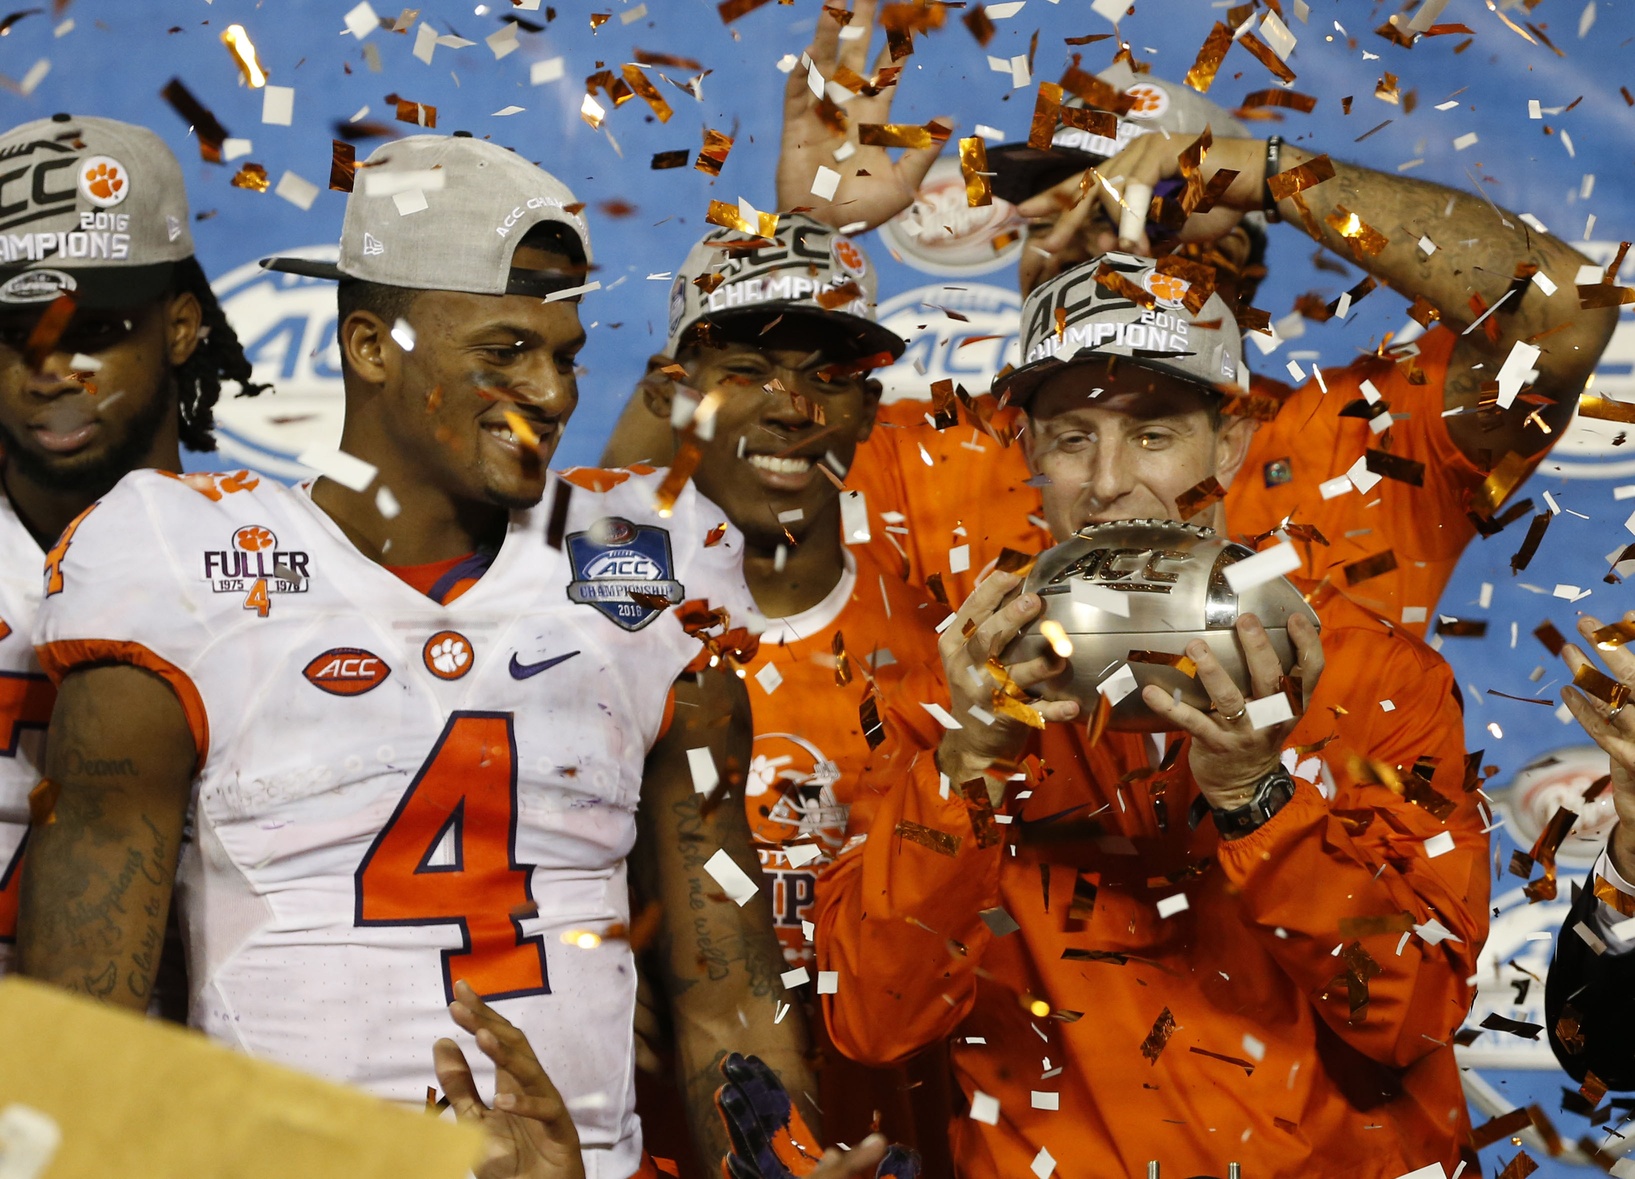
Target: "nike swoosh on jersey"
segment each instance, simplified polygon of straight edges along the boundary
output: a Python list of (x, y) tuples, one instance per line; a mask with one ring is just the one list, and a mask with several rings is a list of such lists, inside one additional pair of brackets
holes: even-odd
[(520, 663), (515, 652), (511, 657), (509, 667), (510, 676), (518, 681), (531, 677), (558, 665), (582, 652), (575, 650), (562, 655), (531, 664)]

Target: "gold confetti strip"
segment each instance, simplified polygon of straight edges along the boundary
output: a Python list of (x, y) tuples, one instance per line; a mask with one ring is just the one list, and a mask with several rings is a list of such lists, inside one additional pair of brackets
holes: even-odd
[(222, 146), (230, 134), (212, 112), (201, 103), (179, 79), (172, 78), (159, 94), (192, 128), (199, 142), (201, 156), (206, 162), (222, 164)]
[(1245, 97), (1240, 105), (1240, 109), (1253, 109), (1267, 107), (1274, 107), (1294, 110), (1301, 113), (1309, 113), (1314, 109), (1318, 101), (1317, 97), (1281, 89), (1269, 89), (1254, 92)]
[(1471, 1144), (1473, 1149), (1480, 1150), (1502, 1139), (1519, 1133), (1532, 1126), (1532, 1117), (1526, 1108), (1518, 1108), (1490, 1120), (1471, 1130)]
[(332, 158), (328, 188), (333, 191), (352, 192), (357, 165), (354, 145), (340, 140), (332, 140)]
[(1244, 1069), (1247, 1074), (1252, 1075), (1256, 1067), (1255, 1063), (1245, 1059), (1193, 1046), (1189, 1048), (1189, 1052), (1227, 1063)]
[(23, 346), (23, 356), (28, 369), (39, 370), (56, 349), (60, 339), (73, 317), (77, 306), (78, 293), (65, 291), (56, 296), (49, 304), (36, 322)]
[(723, 0), (718, 6), (718, 12), (723, 23), (728, 24), (770, 2), (770, 0)]
[(1389, 549), (1344, 565), (1343, 570), (1349, 586), (1355, 586), (1362, 582), (1396, 569), (1398, 564), (1393, 550)]
[(1530, 473), (1531, 465), (1528, 460), (1512, 450), (1496, 465), (1473, 496), (1473, 507), (1483, 515), (1492, 515), (1508, 498)]
[(1064, 72), (1059, 84), (1063, 90), (1079, 98), (1087, 107), (1119, 115), (1126, 114), (1134, 108), (1137, 97), (1123, 92), (1092, 74), (1075, 66), (1069, 66)]
[(615, 78), (610, 69), (603, 69), (586, 77), (586, 93), (592, 95), (599, 90), (605, 92), (615, 108), (635, 97), (635, 92), (622, 78)]
[(1536, 553), (1553, 518), (1553, 513), (1546, 511), (1535, 515), (1521, 546), (1511, 560), (1512, 573), (1518, 573), (1526, 568)]
[(394, 104), (396, 120), (402, 122), (433, 129), (437, 126), (437, 107), (429, 104), (423, 104), (400, 98), (395, 95), (388, 95), (386, 101)]
[(1620, 306), (1635, 302), (1635, 288), (1624, 287), (1606, 283), (1580, 285), (1577, 287), (1581, 309), (1590, 309)]
[(1151, 1063), (1155, 1064), (1177, 1029), (1177, 1025), (1167, 1005), (1162, 1010), (1140, 1046), (1141, 1054)]
[(961, 784), (960, 791), (966, 802), (970, 821), (978, 847), (983, 849), (998, 845), (1002, 837), (995, 819), (994, 809), (984, 779), (976, 778)]
[(662, 170), (682, 167), (686, 166), (690, 153), (686, 148), (655, 153), (651, 159), (651, 170)]
[(1334, 211), (1325, 218), (1325, 222), (1346, 240), (1355, 258), (1371, 257), (1379, 254), (1389, 243), (1389, 239), (1344, 206), (1336, 204)]
[(980, 45), (985, 48), (996, 34), (997, 28), (980, 3), (960, 19)]
[(622, 73), (625, 81), (633, 92), (647, 102), (661, 123), (667, 123), (673, 115), (673, 110), (640, 68), (633, 63), (625, 63), (622, 67)]
[(1621, 621), (1604, 625), (1592, 633), (1591, 640), (1600, 650), (1613, 650), (1635, 641), (1635, 623)]
[(1612, 709), (1620, 709), (1629, 701), (1632, 691), (1631, 687), (1606, 675), (1589, 664), (1584, 664), (1575, 673), (1573, 679), (1574, 686), (1605, 703)]
[(978, 136), (960, 138), (959, 142), (961, 174), (964, 180), (967, 206), (973, 208), (990, 206), (992, 202), (992, 188), (984, 140)]
[(590, 13), (589, 18), (590, 28), (594, 31), (598, 29), (609, 21), (612, 15), (611, 13)]
[(673, 510), (676, 500), (696, 469), (702, 457), (702, 449), (695, 437), (688, 437), (678, 449), (664, 478), (655, 493), (655, 507), (661, 517), (668, 517)]
[(757, 223), (752, 225), (744, 218), (741, 208), (737, 205), (711, 199), (706, 218), (708, 223), (737, 230), (746, 234), (764, 239), (775, 238), (777, 231), (777, 214), (757, 211)]
[(1328, 155), (1323, 154), (1267, 178), (1269, 189), (1274, 199), (1281, 201), (1332, 178), (1335, 174), (1334, 164)]
[(734, 143), (734, 138), (712, 129), (706, 129), (704, 135), (704, 143), (695, 163), (695, 168), (718, 178)]
[(1414, 486), (1424, 486), (1425, 463), (1376, 449), (1368, 449), (1365, 453), (1366, 468), (1375, 474)]
[(1150, 309), (1156, 307), (1156, 297), (1139, 286), (1123, 274), (1115, 270), (1107, 262), (1102, 262), (1094, 277), (1098, 286), (1113, 295), (1125, 298), (1145, 308)]
[(1441, 314), (1438, 308), (1422, 295), (1415, 297), (1414, 301), (1408, 310), (1408, 315), (1423, 327), (1429, 328), (1441, 318)]
[(861, 727), (867, 744), (871, 751), (878, 748), (885, 740), (886, 733), (880, 718), (877, 699), (871, 688), (860, 704), (859, 714)]
[(1207, 93), (1213, 83), (1233, 40), (1233, 28), (1218, 21), (1212, 28), (1201, 47), (1194, 62), (1185, 75), (1185, 83), (1199, 93)]
[(893, 148), (929, 148), (935, 143), (946, 141), (951, 132), (948, 127), (931, 122), (927, 125), (860, 123), (857, 127), (859, 145)]
[(1191, 518), (1212, 505), (1223, 500), (1227, 490), (1220, 484), (1215, 476), (1209, 476), (1179, 496), (1176, 502), (1176, 506), (1179, 517), (1183, 521)]
[(992, 711), (999, 715), (1007, 716), (1037, 730), (1044, 730), (1046, 726), (1042, 713), (1037, 709), (1002, 693), (996, 693), (992, 706)]
[(1585, 394), (1580, 396), (1578, 410), (1579, 417), (1635, 424), (1635, 403), (1621, 402), (1602, 396)]
[(1578, 813), (1564, 807), (1558, 807), (1536, 840), (1528, 856), (1544, 868), (1544, 873), (1541, 878), (1526, 885), (1523, 890), (1530, 904), (1555, 899), (1557, 895), (1556, 860), (1558, 850), (1579, 817)]
[(1006, 547), (1001, 550), (994, 565), (998, 571), (1024, 576), (1031, 570), (1037, 559), (1037, 555), (1026, 553)]
[(1271, 48), (1254, 33), (1245, 33), (1238, 41), (1280, 81), (1286, 83), (1293, 83), (1296, 79), (1296, 74), (1276, 54)]
[[(865, 297), (863, 292), (856, 282), (850, 280), (838, 286), (818, 292), (813, 298), (824, 310), (834, 310)], [(776, 234), (776, 215), (761, 213), (760, 217), (761, 235), (770, 238)], [(767, 229), (769, 217), (771, 221), (771, 227)]]
[(837, 686), (843, 687), (849, 684), (853, 679), (849, 656), (846, 651), (843, 633), (837, 629), (831, 644), (831, 648), (835, 661), (835, 680)]
[(221, 41), (228, 49), (239, 69), (245, 84), (252, 88), (263, 88), (266, 84), (268, 75), (259, 62), (256, 49), (244, 27), (239, 24), (231, 24), (221, 35)]
[(1196, 678), (1196, 663), (1187, 655), (1147, 650), (1129, 650), (1125, 660), (1130, 663), (1140, 663), (1172, 667), (1189, 678)]
[(58, 783), (48, 778), (42, 778), (28, 794), (29, 823), (36, 828), (56, 823), (55, 810), (61, 787)]
[(1488, 627), (1487, 620), (1449, 618), (1438, 620), (1437, 634), (1449, 637), (1485, 637)]
[(264, 165), (247, 161), (229, 181), (231, 186), (264, 193), (269, 189), (269, 179)]
[(1399, 80), (1397, 75), (1386, 71), (1377, 84), (1374, 93), (1374, 97), (1391, 104), (1400, 105), (1399, 86)]
[(1635, 917), (1635, 897), (1624, 892), (1598, 874), (1594, 879), (1593, 892), (1595, 897), (1608, 904), (1625, 917)]
[(894, 829), (894, 834), (909, 842), (917, 844), (939, 854), (952, 857), (957, 855), (962, 839), (958, 836), (944, 832), (907, 820), (899, 820)]

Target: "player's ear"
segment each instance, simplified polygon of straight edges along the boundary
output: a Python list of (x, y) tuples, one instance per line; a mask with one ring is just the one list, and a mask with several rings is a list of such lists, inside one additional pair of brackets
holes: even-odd
[(377, 385), (386, 383), (386, 343), (390, 336), (390, 325), (370, 311), (359, 309), (351, 312), (341, 324), (338, 333), (344, 368), (349, 370), (365, 383)]
[(199, 343), (203, 312), (197, 296), (188, 290), (173, 295), (167, 300), (164, 309), (167, 358), (169, 365), (174, 368), (184, 364), (193, 354)]
[(872, 434), (883, 393), (882, 383), (871, 375), (862, 382), (863, 402), (859, 418), (859, 427), (855, 437), (858, 442), (863, 442)]
[(1257, 423), (1248, 416), (1222, 416), (1216, 431), (1216, 477), (1221, 486), (1229, 486), (1246, 462)]
[(674, 373), (680, 366), (678, 361), (666, 354), (653, 354), (648, 358), (646, 370), (638, 385), (638, 392), (650, 413), (666, 422), (670, 421), (675, 389)]

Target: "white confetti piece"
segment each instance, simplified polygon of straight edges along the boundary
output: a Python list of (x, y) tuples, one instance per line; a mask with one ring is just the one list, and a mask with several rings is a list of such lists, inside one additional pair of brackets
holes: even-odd
[(718, 849), (704, 866), (706, 870), (731, 900), (741, 907), (754, 897), (758, 891), (758, 885), (731, 857), (724, 849)]
[(1478, 142), (1478, 133), (1471, 132), (1453, 139), (1453, 146), (1456, 151), (1462, 151), (1472, 146)]
[(412, 55), (427, 65), (431, 64), (438, 41), (437, 33), (427, 22), (421, 22), (417, 29), (412, 51)]
[(1349, 492), (1353, 490), (1354, 485), (1348, 476), (1344, 475), (1324, 481), (1319, 486), (1319, 490), (1323, 499), (1327, 500)]
[(719, 785), (719, 776), (711, 750), (707, 747), (698, 747), (687, 750), (687, 759), (695, 793), (708, 795)]
[(1060, 1107), (1060, 1094), (1055, 1092), (1031, 1091), (1031, 1108), (1054, 1111), (1058, 1111)]
[(345, 14), (344, 23), (347, 31), (357, 39), (361, 41), (379, 26), (379, 19), (375, 11), (367, 0), (363, 0)]
[(1041, 1147), (1030, 1166), (1033, 1173), (1038, 1179), (1048, 1179), (1055, 1169), (1056, 1164), (1054, 1158), (1046, 1148)]
[(401, 507), (394, 494), (386, 486), (381, 486), (377, 491), (375, 499), (375, 506), (377, 511), (383, 518), (389, 520), (394, 519), (401, 513)]
[(405, 216), (422, 211), (429, 207), (427, 199), (423, 190), (417, 188), (393, 194), (392, 199), (400, 216)]
[(292, 123), (295, 88), (268, 84), (263, 89), (263, 106), (261, 120), (263, 124), (288, 126)]
[(533, 62), (530, 67), (529, 79), (531, 85), (538, 85), (559, 80), (565, 76), (565, 57), (559, 57)]
[(1138, 687), (1136, 675), (1128, 664), (1124, 664), (1100, 683), (1098, 689), (1111, 705), (1115, 706)]
[(1129, 0), (1093, 0), (1091, 7), (1096, 14), (1115, 24), (1123, 15), (1129, 6)]
[(1454, 849), (1454, 840), (1451, 833), (1444, 831), (1424, 841), (1423, 845), (1428, 858), (1435, 858)]
[(334, 448), (315, 446), (303, 451), (297, 458), (297, 462), (307, 467), (353, 491), (361, 493), (367, 490), (377, 474), (377, 468), (363, 460)]
[(1026, 0), (1008, 0), (1008, 2), (992, 4), (988, 5), (985, 10), (987, 15), (994, 20), (1007, 19), (1014, 16), (1024, 8)]
[(838, 972), (832, 971), (819, 971), (817, 977), (817, 994), (838, 994)]
[(1421, 236), (1418, 242), (1418, 248), (1428, 256), (1433, 255), (1437, 248), (1434, 242), (1427, 236)]
[(1261, 23), (1260, 30), (1263, 38), (1281, 60), (1286, 62), (1295, 47), (1297, 39), (1275, 12), (1267, 12)]
[(1429, 945), (1435, 946), (1446, 940), (1450, 940), (1457, 943), (1462, 941), (1434, 917), (1422, 924), (1415, 925), (1413, 932)]
[(554, 291), (546, 295), (541, 302), (547, 303), (569, 299), (575, 299), (587, 294), (601, 289), (601, 282), (597, 280), (580, 286)]
[(1401, 620), (1404, 624), (1415, 624), (1427, 622), (1428, 612), (1426, 607), (1404, 607), (1402, 611)]
[(810, 189), (811, 194), (823, 200), (833, 199), (842, 176), (838, 171), (819, 165)]
[(1540, 100), (1536, 99), (1528, 99), (1528, 115), (1530, 119), (1535, 120), (1543, 119)]
[(504, 117), (513, 115), (524, 112), (525, 108), (514, 105), (509, 105), (493, 112), (493, 117)]
[(76, 23), (73, 17), (65, 20), (55, 27), (53, 31), (54, 37), (59, 38), (66, 36), (76, 27)]
[(41, 58), (34, 63), (18, 84), (18, 89), (25, 97), (31, 95), (38, 86), (50, 72), (51, 66), (49, 59)]
[(1399, 1179), (1447, 1179), (1445, 1171), (1440, 1163), (1434, 1162), (1399, 1177)]
[(970, 1119), (989, 1125), (997, 1125), (1000, 1107), (998, 1099), (977, 1089), (973, 1094), (969, 1113)]
[(1242, 1047), (1246, 1056), (1256, 1062), (1263, 1061), (1266, 1051), (1266, 1043), (1249, 1033), (1244, 1033), (1242, 1040)]
[(821, 857), (822, 851), (816, 844), (800, 844), (786, 845), (782, 850), (787, 860), (792, 868), (799, 868)]
[(1395, 706), (1393, 701), (1389, 699), (1379, 701), (1381, 710), (1388, 713), (1395, 710)]
[(1531, 372), (1542, 350), (1540, 346), (1516, 340), (1497, 375), (1499, 388), (1497, 402), (1499, 407), (1508, 408), (1514, 401)]
[(497, 61), (502, 59), (520, 47), (517, 35), (519, 26), (513, 22), (507, 22), (499, 29), (484, 39)]
[(800, 967), (780, 974), (780, 979), (787, 990), (808, 983), (811, 976), (805, 967)]
[(777, 515), (777, 521), (781, 524), (787, 524), (799, 522), (804, 518), (804, 510), (798, 508), (779, 512)]
[(1159, 916), (1165, 919), (1189, 908), (1189, 903), (1185, 893), (1176, 893), (1158, 900), (1157, 909)]
[[(872, 539), (865, 496), (861, 491), (846, 491), (841, 494), (841, 524), (844, 543), (849, 545), (869, 543)], [(889, 601), (887, 607), (889, 613)]]
[(974, 129), (974, 134), (990, 142), (1004, 142), (1009, 138), (1004, 131), (985, 124), (978, 123)]
[(1358, 458), (1351, 468), (1347, 471), (1346, 476), (1359, 492), (1365, 494), (1381, 481), (1382, 476), (1368, 469), (1366, 461), (1366, 455)]
[(1241, 594), (1247, 590), (1294, 571), (1301, 567), (1299, 555), (1291, 543), (1285, 541), (1226, 567), (1225, 576), (1234, 593)]
[(320, 191), (317, 186), (292, 172), (284, 172), (275, 188), (275, 194), (304, 211), (310, 209)]
[(1013, 56), (1009, 60), (1009, 64), (1013, 82), (1013, 90), (1027, 87), (1031, 81), (1031, 74), (1027, 54)]
[(253, 148), (251, 139), (229, 137), (223, 141), (222, 148), (224, 160), (230, 162), (251, 154)]
[(755, 673), (755, 679), (767, 694), (771, 694), (784, 682), (781, 673), (775, 664), (769, 662)]
[(1459, 102), (1456, 98), (1436, 105), (1434, 109), (1438, 111), (1445, 111), (1453, 109), (1459, 106)]
[(802, 936), (807, 942), (811, 942), (815, 937), (815, 924), (808, 920), (801, 920)]
[(1073, 601), (1085, 604), (1119, 617), (1130, 617), (1130, 603), (1128, 594), (1092, 584), (1081, 579), (1071, 583), (1070, 596)]
[(951, 547), (948, 554), (949, 564), (950, 573), (961, 573), (970, 570), (970, 549), (968, 544)]
[(1253, 729), (1257, 730), (1293, 719), (1294, 714), (1286, 695), (1279, 692), (1268, 696), (1246, 702), (1245, 707), (1247, 715)]
[(621, 24), (628, 25), (647, 16), (648, 10), (646, 4), (641, 4), (620, 14)]
[(958, 721), (944, 708), (940, 704), (933, 702), (922, 702), (922, 706), (945, 730), (956, 730), (962, 727)]
[(1378, 404), (1382, 399), (1382, 395), (1370, 379), (1364, 379), (1359, 387), (1369, 405)]

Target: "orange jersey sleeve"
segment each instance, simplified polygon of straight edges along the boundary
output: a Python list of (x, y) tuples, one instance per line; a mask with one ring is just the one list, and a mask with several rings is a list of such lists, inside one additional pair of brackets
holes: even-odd
[[(1388, 1179), (1433, 1161), (1456, 1166), (1468, 1126), (1450, 1039), (1469, 1006), (1468, 979), (1485, 935), (1486, 841), (1474, 795), (1463, 792), (1463, 734), (1449, 670), (1434, 654), (1337, 598), (1324, 611), (1329, 670), (1288, 748), (1327, 742), (1318, 752), (1292, 755), (1301, 783), (1293, 801), (1243, 842), (1222, 843), (1176, 748), (1166, 772), (1146, 736), (1113, 732), (1088, 749), (1079, 729), (1053, 725), (1039, 742), (1040, 771), (1013, 788), (991, 824), (952, 791), (944, 798), (924, 727), (877, 753), (878, 800), (865, 843), (842, 856), (819, 880), (818, 965), (839, 975), (824, 1010), (837, 1046), (866, 1060), (891, 1061), (948, 1036), (961, 1090), (998, 1101), (993, 1124), (956, 1117), (950, 1135), (967, 1177), (1023, 1175), (1043, 1148), (1066, 1179), (1138, 1171), (1152, 1158), (1180, 1174), (1224, 1174), (1228, 1160), (1259, 1176), (1330, 1175), (1334, 1158), (1367, 1160), (1355, 1173)], [(1435, 770), (1405, 798), (1376, 780), (1418, 765)]]
[[(1460, 557), (1476, 531), (1467, 514), (1470, 493), (1486, 478), (1452, 441), (1442, 416), (1448, 363), (1459, 337), (1439, 327), (1420, 338), (1418, 356), (1402, 363), (1370, 356), (1304, 384), (1285, 401), (1275, 420), (1258, 428), (1246, 463), (1229, 488), (1225, 504), (1230, 533), (1239, 538), (1265, 534), (1288, 522), (1315, 527), (1323, 541), (1299, 541), (1305, 565), (1296, 576), (1308, 590), (1326, 581), (1369, 609), (1423, 637), (1427, 622)], [(1382, 433), (1374, 431), (1371, 416), (1380, 412), (1375, 402), (1387, 406), (1393, 423)]]

